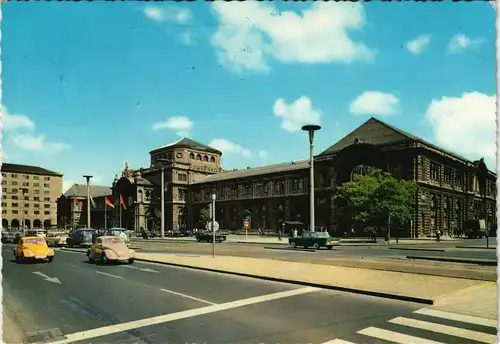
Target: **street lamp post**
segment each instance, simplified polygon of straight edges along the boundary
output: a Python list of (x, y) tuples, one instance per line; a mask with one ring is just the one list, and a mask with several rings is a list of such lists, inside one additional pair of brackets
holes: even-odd
[(310, 151), (309, 161), (310, 167), (310, 208), (310, 231), (314, 232), (315, 228), (315, 210), (314, 187), (314, 159), (313, 155), (314, 141), (314, 135), (315, 131), (321, 130), (321, 126), (317, 125), (306, 125), (302, 127), (302, 130), (307, 131), (309, 135)]
[(212, 201), (211, 212), (211, 216), (212, 238), (212, 253), (214, 259), (215, 257), (215, 237), (216, 239), (215, 230), (215, 210), (216, 194), (212, 194), (211, 197)]
[(165, 233), (165, 201), (164, 197), (165, 192), (164, 177), (164, 164), (167, 163), (171, 163), (171, 160), (165, 159), (159, 159), (156, 161), (160, 163), (161, 171), (161, 239), (164, 239)]
[(30, 191), (26, 188), (21, 188), (22, 198), (23, 205), (22, 210), (22, 226), (21, 226), (23, 233), (25, 230), (25, 220), (26, 222), (25, 215), (25, 200), (24, 198), (27, 193), (28, 195), (28, 191)]
[(85, 175), (83, 176), (86, 180), (87, 188), (87, 228), (90, 228), (91, 224), (91, 220), (90, 209), (91, 209), (90, 204), (90, 179), (94, 176), (89, 175)]

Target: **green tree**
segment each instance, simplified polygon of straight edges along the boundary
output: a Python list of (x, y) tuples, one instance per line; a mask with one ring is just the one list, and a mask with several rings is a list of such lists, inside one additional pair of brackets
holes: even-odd
[(211, 219), (210, 212), (210, 208), (208, 204), (207, 206), (201, 209), (199, 214), (200, 220), (201, 223), (205, 223), (209, 221)]
[(355, 175), (352, 181), (347, 182), (335, 189), (333, 197), (340, 205), (345, 206), (346, 211), (346, 215), (353, 219), (355, 227), (364, 227), (370, 225), (378, 226), (387, 224), (390, 213), (392, 223), (406, 224), (411, 219), (416, 185), (413, 181), (401, 180), (397, 180), (391, 175), (379, 169), (371, 168), (366, 175)]

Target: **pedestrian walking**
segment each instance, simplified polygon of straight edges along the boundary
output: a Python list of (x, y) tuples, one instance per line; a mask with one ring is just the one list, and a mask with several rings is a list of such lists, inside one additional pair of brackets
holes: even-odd
[(440, 229), (437, 229), (436, 232), (436, 238), (437, 242), (440, 242), (441, 233)]
[(372, 239), (373, 243), (376, 243), (377, 242), (376, 238), (377, 236), (377, 232), (375, 228), (372, 230)]
[(278, 232), (278, 241), (282, 241), (282, 232), (280, 229)]

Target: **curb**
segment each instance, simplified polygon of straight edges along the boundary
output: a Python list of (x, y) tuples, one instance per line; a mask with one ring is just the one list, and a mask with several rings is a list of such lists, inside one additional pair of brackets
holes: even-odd
[(264, 247), (264, 249), (280, 250), (291, 251), (297, 251), (308, 252), (315, 253), (316, 251), (317, 250), (311, 249), (299, 249), (288, 247), (280, 248), (282, 247)]
[(270, 245), (268, 244), (282, 245), (286, 245), (287, 247), (288, 243), (277, 243), (261, 242), (243, 241), (236, 241), (236, 243), (241, 244), (251, 244)]
[(455, 246), (456, 248), (469, 249), (488, 249), (495, 250), (498, 248), (494, 247), (488, 247), (472, 246)]
[(459, 263), (472, 264), (490, 266), (496, 266), (498, 265), (496, 260), (480, 259), (458, 258), (447, 257), (431, 256), (406, 256), (407, 259), (424, 260), (438, 261), (445, 262), (452, 262)]
[(134, 242), (139, 244), (141, 243), (146, 244), (151, 243), (155, 244), (156, 243), (160, 244), (169, 243), (175, 243), (184, 244), (192, 242), (198, 242), (195, 240), (183, 240), (167, 239), (149, 240), (145, 239), (147, 240), (134, 240)]
[(395, 250), (399, 250), (418, 251), (422, 251), (441, 252), (445, 252), (448, 251), (444, 249), (432, 248), (417, 248), (409, 247), (411, 248), (405, 247), (389, 247), (389, 249)]
[[(206, 271), (251, 278), (276, 282), (305, 286), (309, 286), (324, 289), (333, 290), (358, 294), (383, 298), (430, 305), (434, 305), (434, 300), (409, 296), (391, 294), (387, 293), (356, 289), (352, 288), (328, 285), (316, 283), (279, 278), (255, 275), (246, 273), (229, 271), (210, 268), (199, 267), (176, 263), (164, 262), (140, 258), (135, 258), (136, 261), (139, 261), (164, 265), (191, 269), (196, 270)], [(64, 250), (84, 253), (86, 252), (70, 249), (66, 249)]]

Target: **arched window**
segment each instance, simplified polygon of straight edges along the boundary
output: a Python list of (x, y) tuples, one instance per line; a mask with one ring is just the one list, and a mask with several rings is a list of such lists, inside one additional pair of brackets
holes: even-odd
[(203, 162), (204, 161), (208, 162), (209, 158), (208, 160), (208, 156), (205, 155), (203, 158)]
[(194, 154), (192, 153), (189, 154), (189, 159), (194, 160), (195, 158)]
[(211, 156), (213, 157), (210, 157), (210, 161), (211, 163), (215, 163), (216, 161), (215, 157)]
[(197, 160), (201, 161), (202, 159), (201, 155), (199, 154), (196, 155), (196, 160)]

